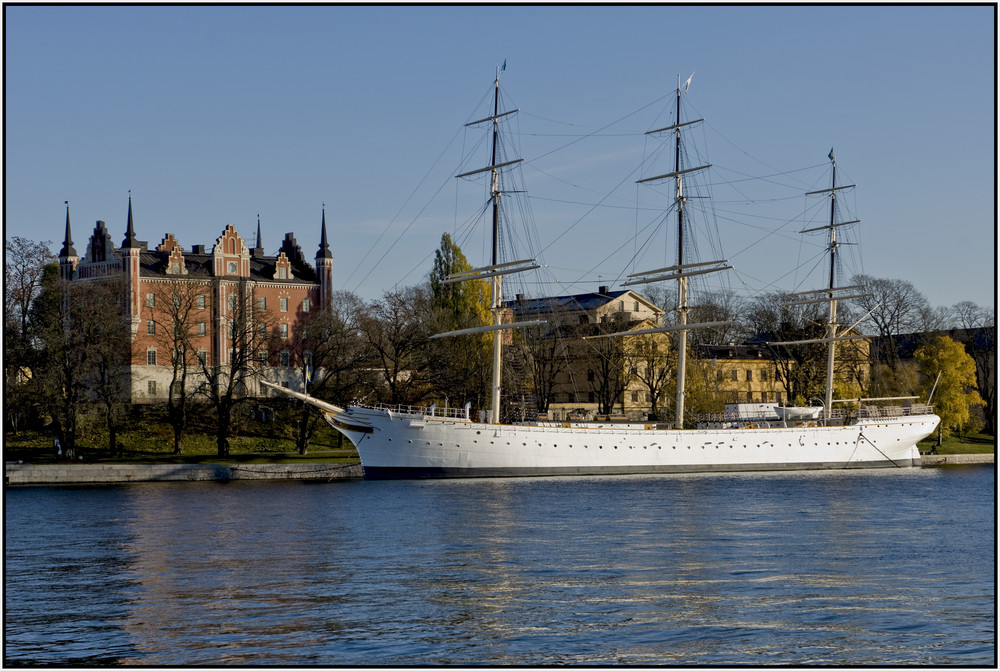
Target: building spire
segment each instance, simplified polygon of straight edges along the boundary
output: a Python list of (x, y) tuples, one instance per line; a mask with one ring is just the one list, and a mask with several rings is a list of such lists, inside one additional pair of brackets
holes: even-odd
[(317, 254), (316, 253), (316, 258), (333, 258), (332, 252), (330, 251), (327, 236), (325, 217), (325, 205), (324, 203), (322, 214), (321, 236), (321, 240)]
[(136, 248), (141, 247), (136, 239), (134, 230), (131, 197), (129, 190), (127, 227), (126, 236), (121, 246), (124, 249)]
[(59, 256), (64, 258), (74, 256), (78, 256), (73, 246), (70, 227), (70, 219), (68, 201), (65, 201), (66, 209), (66, 214), (65, 233), (63, 246), (59, 254)]
[(256, 246), (257, 249), (262, 249), (262, 240), (260, 219), (260, 215), (258, 213), (257, 218), (257, 223)]

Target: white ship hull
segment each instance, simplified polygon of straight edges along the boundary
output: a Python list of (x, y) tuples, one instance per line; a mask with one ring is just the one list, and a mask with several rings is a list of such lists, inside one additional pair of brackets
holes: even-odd
[(678, 430), (652, 428), (648, 425), (498, 425), (409, 413), (353, 407), (343, 412), (323, 412), (329, 422), (353, 442), (358, 451), (366, 478), (488, 477), (659, 473), (710, 471), (740, 471), (903, 467), (920, 466), (920, 454), (915, 444), (934, 430), (939, 420), (934, 414), (880, 418), (849, 425)]

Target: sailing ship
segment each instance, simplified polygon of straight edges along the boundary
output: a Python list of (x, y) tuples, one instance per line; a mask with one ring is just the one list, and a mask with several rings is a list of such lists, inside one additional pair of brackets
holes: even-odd
[(493, 325), (458, 330), (432, 337), (457, 337), (477, 333), (493, 334), (493, 370), (490, 415), (473, 418), (468, 402), (463, 408), (338, 406), (293, 390), (266, 383), (273, 390), (316, 406), (328, 423), (356, 446), (366, 479), (404, 478), (536, 476), (905, 467), (921, 465), (917, 442), (931, 433), (940, 421), (930, 406), (905, 398), (905, 404), (886, 406), (883, 399), (833, 399), (833, 380), (836, 343), (856, 337), (837, 323), (837, 302), (855, 297), (844, 292), (859, 288), (834, 285), (838, 229), (858, 221), (836, 222), (836, 194), (849, 187), (837, 185), (835, 161), (831, 188), (811, 193), (830, 195), (830, 222), (801, 232), (829, 231), (830, 277), (827, 288), (798, 295), (794, 305), (825, 302), (829, 305), (825, 336), (811, 341), (769, 343), (774, 346), (820, 343), (828, 344), (826, 398), (821, 408), (776, 408), (772, 418), (725, 416), (724, 421), (704, 422), (693, 429), (684, 427), (686, 345), (688, 330), (723, 326), (726, 322), (688, 323), (688, 277), (731, 269), (727, 261), (691, 262), (684, 258), (685, 177), (710, 165), (686, 168), (681, 165), (681, 128), (701, 121), (681, 121), (681, 85), (678, 77), (675, 123), (647, 134), (673, 133), (675, 144), (675, 170), (638, 182), (674, 181), (678, 241), (676, 265), (630, 275), (625, 286), (667, 281), (677, 282), (676, 324), (597, 336), (610, 337), (676, 332), (678, 359), (675, 427), (669, 428), (646, 422), (604, 423), (534, 421), (500, 423), (503, 331), (545, 323), (540, 320), (505, 323), (502, 292), (504, 276), (540, 267), (533, 258), (504, 262), (499, 257), (501, 171), (519, 163), (522, 159), (498, 160), (497, 146), (501, 120), (517, 111), (500, 111), (500, 69), (494, 83), (493, 114), (466, 125), (492, 124), (492, 152), (489, 166), (457, 175), (462, 178), (480, 174), (489, 176), (492, 205), (492, 257), (489, 265), (447, 277), (446, 282), (488, 280), (492, 285)]

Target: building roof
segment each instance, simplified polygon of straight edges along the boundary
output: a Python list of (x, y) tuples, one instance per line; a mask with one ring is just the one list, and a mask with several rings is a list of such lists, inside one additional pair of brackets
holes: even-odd
[[(600, 291), (566, 296), (531, 298), (519, 296), (514, 301), (505, 301), (503, 306), (513, 310), (516, 315), (527, 315), (557, 312), (584, 311), (593, 311), (627, 294), (633, 294), (648, 303), (646, 299), (630, 290), (608, 291), (606, 287), (601, 287)], [(656, 311), (661, 309), (649, 303)]]

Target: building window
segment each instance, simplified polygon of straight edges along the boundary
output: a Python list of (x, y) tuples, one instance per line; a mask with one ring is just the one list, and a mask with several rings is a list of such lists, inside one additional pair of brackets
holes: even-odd
[(197, 351), (197, 357), (199, 365), (203, 366), (207, 365), (207, 352), (204, 348)]
[(147, 382), (147, 391), (149, 396), (155, 396), (157, 392), (157, 385), (156, 381), (151, 380)]
[(203, 310), (206, 306), (206, 299), (204, 295), (198, 295), (196, 298), (196, 307)]
[(305, 298), (302, 302), (302, 311), (305, 312), (309, 312), (310, 310), (310, 300), (309, 298)]
[(236, 307), (236, 297), (235, 293), (228, 294), (228, 303), (229, 311), (235, 311)]
[(280, 311), (283, 312), (287, 312), (288, 308), (288, 299), (286, 298), (280, 298)]
[(738, 381), (738, 372), (735, 368), (731, 372), (731, 377), (732, 381)]
[(767, 379), (768, 375), (766, 370), (762, 370), (761, 372), (760, 370), (760, 380), (763, 381), (767, 381)]
[(287, 338), (288, 336), (288, 324), (282, 323), (279, 328), (280, 328), (280, 334), (281, 338)]
[(156, 365), (156, 349), (147, 350), (147, 365)]
[(155, 321), (151, 320), (147, 320), (146, 329), (147, 327), (147, 334), (151, 335), (155, 334)]
[(638, 391), (635, 391), (631, 392), (631, 399), (633, 403), (635, 403), (639, 401), (639, 393)]
[(231, 274), (237, 274), (238, 270), (238, 267), (236, 262), (232, 261), (228, 262), (228, 273)]
[(637, 300), (635, 303), (634, 301), (634, 307), (633, 311), (635, 312), (639, 312), (639, 304)]
[(197, 327), (197, 334), (200, 336), (205, 336), (207, 329), (206, 322), (198, 322)]
[(289, 367), (290, 355), (288, 350), (282, 350), (279, 355), (279, 359), (281, 367), (285, 367), (285, 368)]
[(267, 325), (262, 322), (258, 324), (258, 334), (261, 339), (267, 339)]
[(155, 307), (155, 294), (151, 293), (146, 293), (146, 307)]
[(258, 305), (258, 310), (261, 311), (265, 311), (266, 309), (266, 297), (260, 296), (262, 297), (258, 297), (257, 301)]
[(257, 354), (257, 358), (258, 362), (262, 367), (267, 365), (268, 354), (266, 350), (259, 350)]
[(752, 373), (752, 369), (748, 369), (747, 371), (746, 369), (746, 381), (752, 381), (753, 377)]
[(283, 267), (279, 267), (277, 270), (277, 279), (288, 279), (288, 274), (287, 269)]

